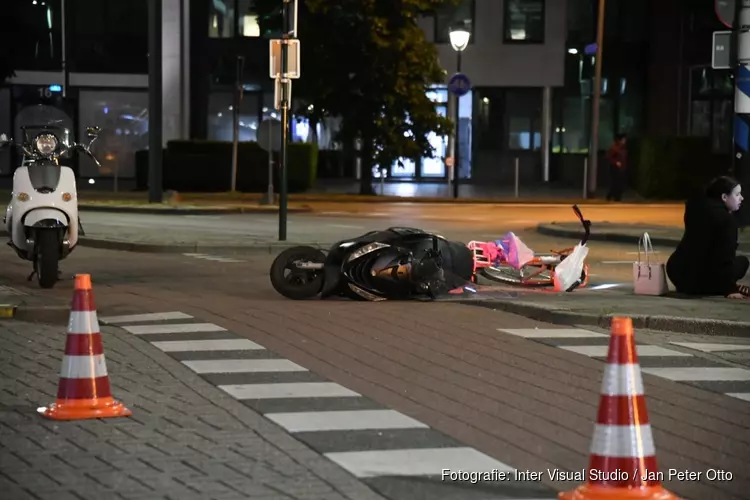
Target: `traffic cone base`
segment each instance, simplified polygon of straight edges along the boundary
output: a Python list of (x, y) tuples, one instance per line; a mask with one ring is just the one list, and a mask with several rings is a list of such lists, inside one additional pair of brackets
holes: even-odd
[(124, 417), (131, 416), (133, 413), (120, 402), (115, 400), (111, 397), (101, 398), (82, 400), (72, 400), (54, 403), (48, 407), (43, 407), (38, 409), (39, 413), (48, 418), (55, 420), (72, 420), (101, 418)]
[(625, 488), (603, 487), (585, 484), (572, 491), (559, 493), (558, 500), (681, 500), (681, 499), (661, 486), (655, 486), (636, 488)]
[(112, 396), (105, 358), (102, 337), (99, 327), (90, 276), (86, 275), (76, 275), (75, 289), (69, 318), (64, 356), (63, 356), (56, 402), (46, 407), (42, 407), (37, 410), (42, 416), (55, 420), (76, 420), (132, 416), (132, 412)]
[[(631, 319), (626, 317), (614, 317), (612, 321), (607, 359), (600, 394), (600, 401), (590, 449), (588, 470), (600, 473), (590, 475), (585, 483), (571, 491), (558, 493), (558, 500), (681, 500), (677, 496), (662, 487), (656, 459), (656, 453), (645, 400), (645, 396)], [(638, 474), (638, 471), (648, 471), (648, 474)], [(622, 476), (617, 471), (624, 472)]]

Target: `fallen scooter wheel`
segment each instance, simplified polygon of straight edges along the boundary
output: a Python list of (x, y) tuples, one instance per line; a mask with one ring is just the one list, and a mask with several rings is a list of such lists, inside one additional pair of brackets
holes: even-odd
[(324, 274), (322, 269), (311, 270), (307, 269), (299, 269), (294, 263), (298, 261), (303, 261), (323, 264), (325, 262), (326, 256), (321, 250), (307, 246), (299, 246), (284, 250), (276, 258), (271, 266), (270, 275), (271, 282), (275, 290), (283, 296), (293, 300), (303, 300), (312, 298), (318, 295), (324, 286)]
[(43, 230), (38, 232), (37, 236), (36, 265), (36, 270), (39, 287), (46, 289), (52, 288), (57, 282), (59, 278), (58, 267), (59, 258), (58, 245), (58, 237), (57, 233), (51, 230)]

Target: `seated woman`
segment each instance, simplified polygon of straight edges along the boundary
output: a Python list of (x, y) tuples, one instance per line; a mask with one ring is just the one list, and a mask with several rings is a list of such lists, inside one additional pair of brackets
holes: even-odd
[(747, 257), (735, 255), (738, 245), (738, 226), (734, 212), (739, 210), (742, 200), (741, 187), (737, 181), (729, 177), (723, 176), (713, 180), (706, 189), (704, 196), (688, 201), (685, 206), (684, 223), (684, 234), (674, 253), (669, 258), (666, 265), (667, 274), (679, 293), (694, 295), (717, 295), (735, 299), (745, 299), (750, 297), (750, 288), (736, 284), (747, 273), (750, 262)]

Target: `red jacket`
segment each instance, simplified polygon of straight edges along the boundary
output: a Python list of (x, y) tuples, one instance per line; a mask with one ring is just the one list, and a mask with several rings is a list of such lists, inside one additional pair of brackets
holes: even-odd
[[(614, 144), (614, 145), (610, 147), (605, 156), (605, 159), (612, 165), (618, 168), (626, 168), (627, 164), (627, 148), (618, 144)], [(617, 166), (618, 161), (621, 165)]]

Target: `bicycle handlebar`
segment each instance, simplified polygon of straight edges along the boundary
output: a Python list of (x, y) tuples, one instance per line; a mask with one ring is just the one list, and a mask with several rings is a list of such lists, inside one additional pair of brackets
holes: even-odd
[(573, 210), (577, 217), (580, 221), (584, 229), (584, 235), (581, 241), (582, 245), (586, 244), (590, 236), (591, 221), (584, 219), (583, 215), (580, 209), (577, 205), (573, 205)]

